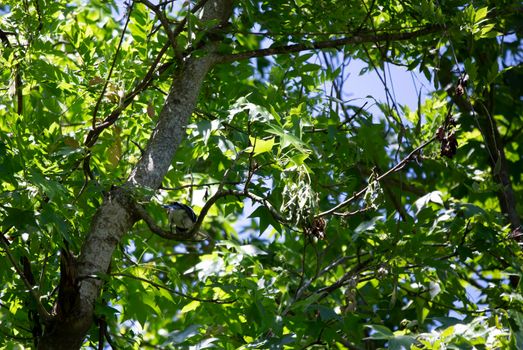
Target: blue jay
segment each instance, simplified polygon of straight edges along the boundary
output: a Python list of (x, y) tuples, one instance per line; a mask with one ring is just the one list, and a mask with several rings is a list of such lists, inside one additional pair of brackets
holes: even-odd
[(173, 227), (175, 225), (177, 233), (187, 233), (193, 227), (197, 220), (197, 216), (192, 209), (188, 206), (184, 204), (177, 202), (173, 202), (167, 205), (162, 206), (167, 209), (169, 216), (171, 232)]

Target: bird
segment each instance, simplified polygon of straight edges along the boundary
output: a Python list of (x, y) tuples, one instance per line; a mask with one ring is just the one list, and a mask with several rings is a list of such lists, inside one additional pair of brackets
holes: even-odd
[(180, 234), (184, 234), (192, 229), (197, 220), (197, 216), (191, 207), (179, 202), (173, 202), (162, 206), (168, 211), (171, 233), (173, 230), (173, 225), (176, 229), (176, 232)]

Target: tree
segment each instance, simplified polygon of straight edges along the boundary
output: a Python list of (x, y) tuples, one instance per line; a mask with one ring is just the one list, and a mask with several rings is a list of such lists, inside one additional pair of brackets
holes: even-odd
[[(223, 0), (179, 1), (81, 2), (36, 0), (5, 2), (0, 27), (3, 93), (0, 98), (1, 207), (0, 345), (7, 348), (72, 349), (84, 346), (122, 348), (349, 348), (438, 349), (442, 347), (522, 348), (523, 316), (520, 286), (521, 184), (522, 85), (520, 4), (499, 0), (473, 2), (453, 1), (241, 1)], [(387, 70), (391, 63), (422, 74), (434, 85), (431, 94), (413, 110), (396, 102)], [(350, 100), (348, 66), (356, 58), (379, 76), (387, 99)], [(161, 204), (176, 200), (191, 204), (200, 215), (194, 229), (185, 234), (171, 231)], [(247, 207), (253, 209), (245, 226), (238, 223)]]

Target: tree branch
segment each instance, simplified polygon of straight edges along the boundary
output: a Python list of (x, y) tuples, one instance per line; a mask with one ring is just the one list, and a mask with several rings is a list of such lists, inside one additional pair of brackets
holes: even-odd
[(185, 233), (181, 234), (177, 232), (173, 232), (167, 231), (157, 225), (154, 219), (150, 217), (146, 210), (139, 204), (135, 203), (134, 209), (136, 214), (144, 221), (152, 232), (161, 237), (165, 239), (171, 240), (186, 241), (202, 241), (200, 240), (194, 239), (194, 235), (190, 232)]
[(18, 265), (16, 261), (10, 251), (8, 241), (3, 232), (0, 235), (0, 242), (12, 266), (15, 270), (21, 279), (33, 298), (37, 308), (39, 314), (42, 318), (46, 322), (52, 319), (52, 315), (47, 311), (41, 302), (41, 299), (39, 293), (30, 282), (22, 270)]
[[(16, 97), (16, 110), (18, 115), (23, 115), (23, 99), (22, 82), (20, 72), (20, 66), (17, 62), (14, 66), (14, 89)], [(3, 43), (6, 48), (12, 48), (7, 35), (16, 35), (12, 32), (7, 32), (0, 29), (0, 39)], [(15, 59), (17, 57), (15, 54)]]
[[(487, 159), (489, 163), (492, 177), (499, 185), (498, 190), (496, 192), (501, 210), (507, 217), (512, 229), (515, 230), (521, 227), (521, 219), (517, 211), (516, 198), (510, 177), (503, 141), (498, 129), (497, 122), (493, 117), (494, 109), (494, 92), (496, 89), (491, 85), (474, 105), (472, 103), (467, 95), (459, 95), (454, 92), (454, 86), (451, 73), (446, 70), (440, 70), (439, 75), (439, 79), (443, 86), (450, 86), (447, 90), (447, 94), (460, 110), (470, 114), (482, 136), (488, 155)], [(483, 67), (489, 67), (493, 63), (489, 61), (484, 62), (479, 60)], [(514, 237), (519, 241), (521, 241), (521, 237)], [(486, 101), (484, 105), (482, 100)]]
[(155, 13), (157, 17), (164, 29), (168, 37), (169, 41), (170, 42), (174, 52), (176, 55), (176, 50), (177, 46), (176, 39), (171, 29), (170, 28), (169, 23), (166, 17), (159, 8), (159, 6), (155, 5), (149, 1), (147, 0), (137, 0), (145, 5)]
[[(375, 181), (380, 181), (391, 174), (401, 170), (407, 163), (413, 159), (415, 155), (430, 144), (435, 140), (436, 140), (436, 136), (433, 136), (432, 138), (422, 144), (412, 151), (404, 158), (393, 167), (391, 168), (383, 174), (377, 177)], [(317, 217), (322, 217), (334, 213), (338, 210), (346, 206), (358, 198), (366, 192), (369, 187), (368, 185), (362, 189), (349, 198), (332, 208), (328, 210), (318, 214)]]
[(129, 6), (127, 10), (127, 17), (123, 28), (120, 37), (118, 45), (114, 54), (112, 63), (104, 83), (104, 85), (95, 105), (93, 113), (92, 122), (92, 129), (96, 129), (96, 117), (102, 100), (104, 96), (117, 60), (123, 41), (127, 27), (131, 17), (132, 7), (133, 9), (134, 1)]
[(330, 293), (335, 290), (339, 288), (350, 278), (364, 271), (370, 264), (374, 259), (372, 255), (370, 258), (358, 264), (348, 271), (339, 279), (330, 285), (319, 289), (314, 293), (323, 294), (322, 298), (326, 297)]
[(402, 41), (424, 36), (438, 32), (443, 31), (444, 27), (437, 25), (432, 25), (412, 32), (400, 32), (394, 33), (386, 32), (378, 34), (372, 33), (368, 33), (356, 34), (345, 38), (299, 44), (295, 44), (268, 48), (224, 55), (220, 58), (218, 63), (225, 63), (247, 59), (258, 57), (262, 57), (282, 54), (286, 54), (308, 50), (320, 49), (337, 48), (346, 45), (350, 45), (366, 43), (372, 43), (384, 41)]
[[(90, 130), (83, 145), (89, 148), (95, 144), (100, 134), (107, 128), (115, 123), (122, 112), (129, 106), (136, 96), (147, 88), (154, 79), (154, 73), (157, 71), (157, 67), (169, 47), (170, 41), (167, 41), (158, 53), (155, 59), (149, 68), (147, 72), (139, 84), (123, 98), (121, 104), (116, 108), (105, 118), (103, 122), (97, 125)], [(187, 15), (175, 28), (173, 32), (173, 37), (176, 38), (183, 30), (188, 19)], [(191, 10), (192, 14), (201, 9), (208, 0), (202, 0)], [(158, 68), (160, 74), (174, 63), (170, 62)]]

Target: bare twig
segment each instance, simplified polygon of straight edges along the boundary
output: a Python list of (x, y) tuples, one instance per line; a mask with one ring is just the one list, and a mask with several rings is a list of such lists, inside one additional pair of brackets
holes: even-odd
[(90, 130), (84, 142), (84, 145), (89, 148), (95, 144), (102, 131), (114, 124), (120, 115), (139, 93), (146, 89), (152, 81), (157, 67), (161, 59), (166, 52), (169, 46), (167, 42), (158, 53), (155, 59), (149, 68), (149, 69), (138, 85), (122, 99), (121, 104), (117, 107), (100, 123)]
[(357, 215), (365, 212), (373, 208), (368, 206), (367, 207), (361, 208), (353, 211), (340, 213), (336, 212), (334, 214), (339, 216), (346, 217)]
[(371, 256), (370, 258), (360, 263), (359, 263), (347, 272), (339, 279), (330, 285), (319, 289), (314, 293), (322, 294), (322, 298), (326, 297), (328, 294), (344, 285), (346, 282), (348, 280), (354, 276), (364, 271), (370, 264), (375, 258)]
[(227, 190), (219, 189), (205, 204), (200, 213), (198, 217), (197, 221), (191, 231), (187, 233), (187, 236), (192, 237), (199, 229), (204, 219), (207, 214), (209, 209), (221, 198), (229, 196), (244, 197), (249, 198), (255, 202), (262, 204), (266, 208), (276, 221), (283, 223), (287, 222), (281, 215), (272, 205), (266, 198), (251, 193), (247, 190), (235, 190), (231, 189)]
[[(306, 250), (309, 240), (305, 239), (307, 240), (303, 240), (303, 249), (301, 257), (301, 273), (299, 274), (300, 278), (296, 292), (294, 296), (294, 300), (298, 300), (299, 296), (301, 296), (302, 288), (304, 284), (305, 278), (305, 268)], [(308, 282), (311, 280), (307, 281)]]
[(360, 106), (358, 110), (351, 116), (349, 116), (347, 111), (344, 110), (346, 116), (346, 120), (338, 126), (338, 130), (342, 129), (345, 126), (350, 123), (361, 113), (368, 103), (368, 101), (367, 101), (361, 106)]
[(219, 185), (223, 184), (230, 185), (239, 185), (240, 183), (241, 182), (229, 181), (223, 181), (219, 182), (215, 182), (198, 184), (191, 184), (183, 185), (175, 187), (172, 187), (162, 186), (158, 188), (161, 189), (169, 191), (176, 191), (188, 188), (192, 188), (207, 187)]
[[(402, 169), (407, 163), (413, 159), (416, 154), (435, 140), (436, 140), (436, 136), (433, 136), (432, 138), (422, 144), (412, 151), (403, 159), (390, 169), (383, 174), (377, 177), (376, 181), (380, 181), (391, 174), (396, 172)], [(352, 196), (341, 203), (332, 208), (317, 215), (317, 217), (322, 217), (336, 212), (340, 209), (346, 206), (362, 195), (366, 192), (369, 186), (366, 186)]]
[(330, 264), (316, 273), (314, 277), (309, 279), (299, 287), (295, 295), (293, 303), (301, 298), (303, 294), (310, 286), (313, 282), (314, 281), (320, 277), (334, 268), (347, 261), (354, 258), (354, 256), (351, 257), (347, 256), (343, 256), (334, 261)]

